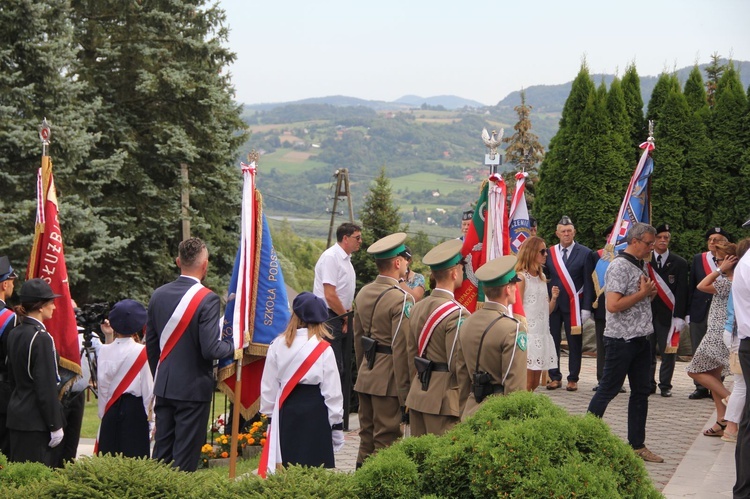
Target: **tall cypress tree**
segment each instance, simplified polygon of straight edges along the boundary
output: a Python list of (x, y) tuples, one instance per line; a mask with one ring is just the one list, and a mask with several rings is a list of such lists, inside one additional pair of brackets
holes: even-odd
[(540, 235), (547, 240), (552, 240), (558, 221), (568, 208), (568, 199), (574, 197), (578, 198), (579, 194), (568, 188), (564, 188), (568, 170), (579, 163), (573, 143), (583, 112), (586, 108), (589, 96), (595, 92), (595, 88), (585, 61), (571, 87), (571, 91), (564, 106), (558, 131), (549, 144), (548, 151), (540, 168), (539, 179), (536, 190), (534, 214), (538, 221)]
[(697, 65), (694, 65), (685, 83), (684, 90), (684, 94), (691, 112), (696, 112), (702, 109), (707, 109), (707, 98), (702, 76), (700, 69)]
[(16, 267), (23, 272), (28, 260), (34, 231), (36, 174), (41, 162), (42, 151), (38, 131), (41, 120), (46, 117), (51, 125), (52, 136), (49, 152), (52, 159), (60, 211), (60, 220), (70, 281), (74, 285), (83, 279), (82, 270), (91, 256), (117, 247), (117, 238), (110, 238), (98, 215), (78, 192), (88, 187), (86, 157), (97, 136), (88, 127), (100, 110), (100, 100), (83, 98), (84, 84), (76, 79), (74, 71), (75, 54), (69, 4), (66, 0), (35, 2), (28, 0), (8, 0), (0, 10), (0, 172), (0, 224), (2, 228), (0, 245)]
[(212, 270), (209, 274), (209, 284), (216, 287), (231, 271), (237, 244), (241, 176), (234, 163), (237, 148), (244, 140), (238, 106), (232, 101), (233, 93), (227, 68), (236, 56), (221, 45), (228, 39), (224, 12), (215, 5), (209, 5), (203, 0), (136, 2), (73, 0), (80, 79), (89, 86), (91, 96), (101, 98), (104, 107), (92, 123), (102, 136), (91, 153), (91, 165), (105, 162), (109, 169), (104, 178), (102, 168), (91, 174), (95, 181), (106, 181), (92, 199), (112, 233), (121, 235), (123, 245), (116, 258), (99, 260), (88, 269), (88, 282), (77, 290), (83, 295), (108, 299), (130, 296), (145, 299), (153, 288), (175, 277), (174, 256), (181, 238), (181, 164), (189, 167), (191, 234), (205, 239), (211, 254)]
[(742, 173), (747, 171), (747, 166), (743, 166), (743, 158), (747, 145), (747, 131), (743, 129), (747, 112), (748, 100), (734, 65), (730, 62), (727, 66), (718, 83), (715, 95), (715, 105), (713, 109), (709, 131), (712, 140), (714, 176), (713, 177), (715, 188), (713, 192), (715, 203), (711, 219), (712, 225), (728, 227), (736, 234), (750, 209), (750, 185), (738, 181), (743, 178)]
[[(569, 168), (563, 184), (566, 190), (575, 191), (575, 196), (566, 207), (566, 212), (572, 219), (577, 229), (577, 240), (589, 247), (601, 246), (603, 242), (601, 234), (614, 220), (627, 184), (628, 160), (622, 155), (627, 145), (625, 136), (614, 128), (607, 105), (618, 106), (609, 102), (607, 91), (603, 81), (595, 92), (590, 93), (587, 103), (575, 131), (573, 146), (576, 160), (574, 165)], [(619, 100), (617, 94), (613, 100)], [(621, 114), (617, 119), (624, 119)]]
[(622, 80), (622, 87), (625, 104), (630, 123), (630, 129), (629, 134), (633, 161), (637, 161), (639, 156), (638, 147), (647, 137), (648, 130), (643, 111), (644, 103), (641, 93), (640, 80), (635, 65), (631, 63), (626, 69), (625, 73)]

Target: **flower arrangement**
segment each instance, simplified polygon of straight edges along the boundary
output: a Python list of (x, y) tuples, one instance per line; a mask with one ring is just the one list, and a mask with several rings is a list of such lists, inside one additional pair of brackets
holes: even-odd
[[(231, 435), (224, 434), (224, 415), (220, 415), (214, 423), (213, 431), (220, 433), (213, 442), (204, 444), (201, 449), (201, 464), (207, 468), (209, 459), (226, 458), (230, 458), (232, 447)], [(239, 455), (246, 446), (261, 446), (265, 444), (267, 436), (268, 421), (265, 416), (261, 416), (259, 420), (254, 422), (247, 428), (247, 432), (238, 434), (237, 439), (237, 446), (235, 453)]]
[(228, 419), (228, 414), (220, 414), (212, 423), (211, 432), (216, 433), (223, 435), (225, 432), (225, 424)]

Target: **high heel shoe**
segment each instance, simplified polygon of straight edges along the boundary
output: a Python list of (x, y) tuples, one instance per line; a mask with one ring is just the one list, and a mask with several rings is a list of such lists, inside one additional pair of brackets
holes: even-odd
[(726, 420), (723, 420), (724, 424), (717, 420), (714, 426), (718, 425), (720, 428), (719, 430), (715, 430), (713, 426), (703, 432), (703, 436), (714, 437), (721, 437), (724, 435), (724, 431), (726, 427)]

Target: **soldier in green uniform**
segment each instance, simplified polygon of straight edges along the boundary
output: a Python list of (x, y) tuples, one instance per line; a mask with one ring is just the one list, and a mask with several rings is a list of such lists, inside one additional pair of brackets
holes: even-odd
[(462, 355), (472, 379), (471, 391), (462, 414), (462, 419), (472, 415), (487, 396), (495, 394), (505, 394), (526, 389), (526, 359), (527, 340), (525, 329), (519, 321), (513, 318), (508, 307), (515, 302), (517, 278), (515, 268), (517, 260), (515, 256), (503, 256), (488, 262), (474, 273), (484, 288), (485, 300), (483, 308), (476, 311), (464, 322), (459, 340)]
[(468, 373), (462, 356), (457, 355), (457, 344), (463, 321), (469, 316), (469, 312), (455, 300), (454, 291), (463, 283), (463, 270), (460, 240), (449, 240), (430, 250), (423, 258), (423, 263), (429, 265), (436, 283), (430, 296), (419, 303), (413, 308), (407, 345), (411, 367), (412, 377), (411, 386), (406, 402), (409, 411), (412, 436), (419, 436), (428, 433), (441, 435), (458, 422), (470, 388)]
[(358, 468), (370, 454), (390, 445), (402, 435), (400, 427), (409, 386), (409, 359), (407, 355), (406, 340), (409, 330), (409, 319), (414, 300), (410, 294), (399, 287), (399, 280), (404, 278), (407, 268), (404, 242), (406, 238), (406, 233), (397, 233), (384, 237), (370, 246), (367, 252), (375, 258), (379, 274), (373, 282), (364, 286), (355, 299), (354, 316), (354, 342), (359, 375), (354, 388), (359, 394), (360, 445), (357, 460)]

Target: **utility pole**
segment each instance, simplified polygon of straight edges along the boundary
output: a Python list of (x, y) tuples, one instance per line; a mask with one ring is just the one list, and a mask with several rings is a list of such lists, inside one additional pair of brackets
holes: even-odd
[(331, 246), (332, 239), (337, 211), (337, 206), (340, 199), (346, 197), (348, 204), (349, 220), (352, 224), (354, 222), (353, 207), (348, 174), (348, 169), (343, 168), (337, 170), (334, 174), (337, 180), (333, 199), (334, 199), (333, 207), (331, 211), (331, 217), (327, 242), (327, 247)]

